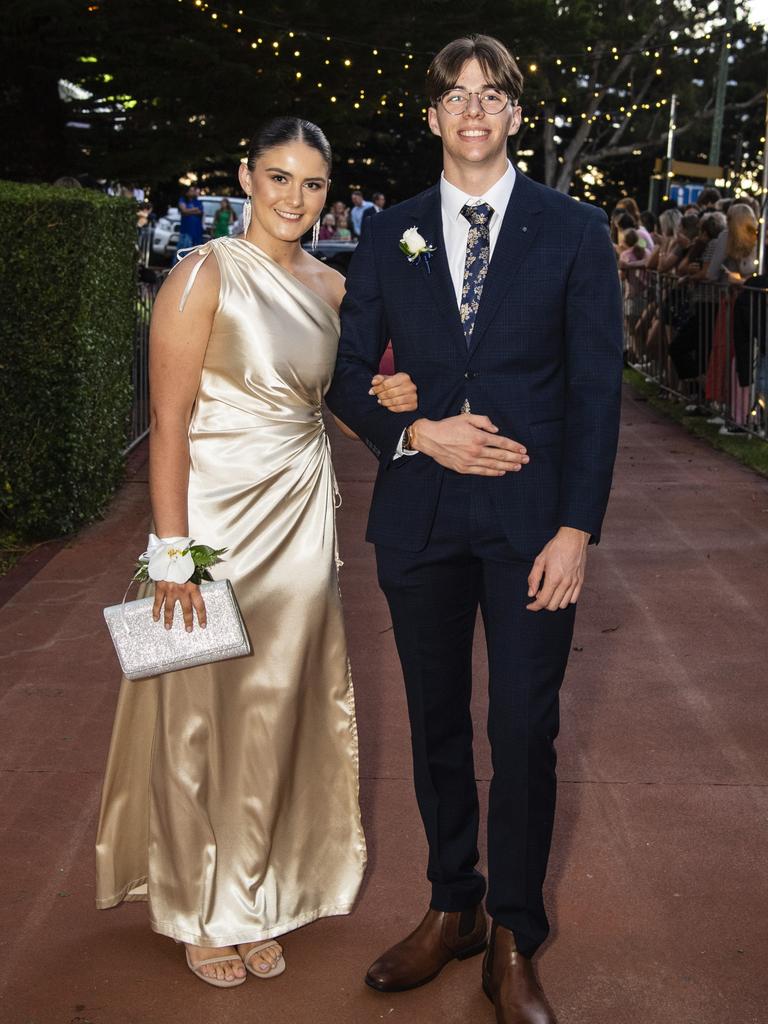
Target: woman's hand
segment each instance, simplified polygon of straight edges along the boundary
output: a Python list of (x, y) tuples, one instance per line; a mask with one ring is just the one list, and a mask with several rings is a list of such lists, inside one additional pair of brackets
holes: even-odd
[(200, 628), (205, 628), (207, 623), (205, 604), (198, 585), (193, 583), (177, 584), (159, 580), (155, 585), (155, 594), (152, 612), (153, 619), (158, 623), (162, 612), (165, 629), (171, 629), (173, 621), (174, 611), (176, 603), (180, 604), (187, 633), (193, 631), (193, 608), (196, 613)]
[(410, 412), (418, 409), (417, 387), (408, 374), (403, 372), (388, 375), (378, 374), (373, 377), (369, 394), (377, 397), (379, 404), (393, 412)]

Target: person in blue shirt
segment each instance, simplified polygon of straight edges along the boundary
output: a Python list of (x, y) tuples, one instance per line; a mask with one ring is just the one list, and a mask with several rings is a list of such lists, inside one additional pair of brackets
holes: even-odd
[(364, 199), (363, 193), (358, 190), (354, 190), (351, 194), (351, 199), (352, 205), (350, 213), (350, 224), (354, 238), (359, 238), (361, 234), (363, 222), (367, 217), (373, 215), (376, 211), (373, 203)]
[[(180, 229), (177, 251), (202, 244), (203, 238), (203, 216), (204, 210), (202, 202), (199, 198), (199, 189), (191, 185), (183, 196), (178, 199), (178, 207), (181, 214)], [(178, 256), (175, 256), (174, 262), (178, 262)]]

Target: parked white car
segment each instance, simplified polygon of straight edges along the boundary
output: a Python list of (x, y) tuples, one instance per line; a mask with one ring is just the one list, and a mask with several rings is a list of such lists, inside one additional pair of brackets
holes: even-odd
[(152, 240), (152, 254), (155, 258), (163, 260), (172, 255), (173, 251), (169, 246), (171, 236), (175, 231), (178, 238), (178, 229), (180, 221), (180, 213), (176, 207), (169, 207), (165, 215), (159, 218), (154, 225)]
[[(179, 232), (181, 216), (179, 210), (175, 207), (170, 207), (164, 217), (160, 217), (155, 225), (152, 246), (153, 255), (157, 258), (164, 259), (172, 258), (178, 245)], [(227, 198), (235, 214), (235, 218), (230, 225), (230, 235), (236, 222), (240, 219), (245, 201), (244, 197), (216, 196), (200, 195), (204, 210), (203, 221), (203, 233), (204, 241), (211, 237), (215, 213), (219, 208), (222, 198)]]

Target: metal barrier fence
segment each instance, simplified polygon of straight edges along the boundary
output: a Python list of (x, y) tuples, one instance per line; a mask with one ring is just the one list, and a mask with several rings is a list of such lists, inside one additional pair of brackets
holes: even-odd
[(688, 280), (638, 267), (628, 267), (621, 270), (624, 303), (625, 347), (627, 362), (664, 390), (686, 402), (690, 413), (708, 414), (712, 422), (721, 423), (721, 432), (747, 432), (762, 438), (768, 437), (768, 295), (765, 278), (753, 279), (744, 285), (726, 285)]
[(133, 398), (129, 421), (127, 443), (124, 454), (137, 445), (149, 432), (150, 413), (149, 400), (149, 330), (152, 311), (155, 299), (164, 275), (152, 273), (144, 275), (140, 274), (136, 295), (134, 346), (132, 377)]
[(138, 229), (137, 246), (138, 257), (140, 265), (146, 267), (150, 266), (152, 254), (152, 246), (154, 235), (154, 225), (148, 224), (143, 227)]

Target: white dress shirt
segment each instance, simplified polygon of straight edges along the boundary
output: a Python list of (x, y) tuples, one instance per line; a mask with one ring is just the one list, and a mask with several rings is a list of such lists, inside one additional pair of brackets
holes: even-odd
[(508, 161), (507, 169), (500, 179), (481, 196), (468, 195), (447, 181), (443, 172), (440, 183), (442, 223), (446, 255), (455, 292), (457, 306), (461, 306), (461, 297), (466, 256), (466, 247), (470, 223), (461, 213), (463, 206), (487, 203), (494, 211), (490, 221), (490, 258), (492, 259), (504, 215), (515, 183), (516, 173), (512, 164)]
[[(440, 191), (443, 233), (447, 259), (456, 297), (457, 307), (461, 306), (467, 242), (470, 224), (461, 212), (464, 206), (487, 203), (494, 211), (490, 221), (490, 260), (492, 258), (503, 218), (513, 190), (516, 173), (510, 161), (503, 176), (481, 196), (468, 195), (447, 181), (443, 172), (440, 183)], [(405, 431), (401, 437), (394, 455), (395, 460), (404, 455), (416, 455), (415, 451), (403, 449)]]

